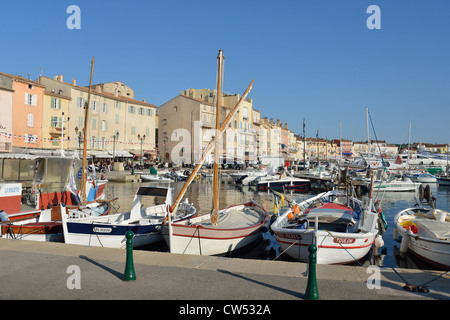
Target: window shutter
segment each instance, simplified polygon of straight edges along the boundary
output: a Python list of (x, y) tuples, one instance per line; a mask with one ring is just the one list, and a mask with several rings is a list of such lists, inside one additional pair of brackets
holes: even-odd
[(32, 106), (37, 106), (37, 95), (31, 95), (32, 97)]
[(27, 104), (28, 106), (29, 102), (28, 97), (28, 93), (25, 93), (25, 104)]

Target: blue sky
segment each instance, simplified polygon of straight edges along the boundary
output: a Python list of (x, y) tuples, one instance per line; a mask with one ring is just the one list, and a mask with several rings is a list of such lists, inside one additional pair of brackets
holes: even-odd
[[(267, 1), (263, 0), (191, 1), (80, 1), (31, 1), (2, 2), (0, 17), (3, 45), (0, 54), (0, 71), (36, 79), (41, 72), (49, 78), (61, 73), (67, 83), (74, 77), (79, 85), (89, 85), (90, 60), (95, 56), (94, 83), (121, 81), (134, 89), (136, 97), (159, 106), (187, 88), (215, 88), (218, 49), (223, 49), (225, 57), (225, 74), (224, 91), (242, 94), (252, 79), (256, 81), (250, 95), (261, 115), (287, 122), (294, 133), (302, 133), (302, 120), (306, 117), (306, 134), (313, 138), (318, 130), (320, 137), (339, 138), (339, 122), (342, 122), (342, 137), (356, 141), (367, 139), (365, 107), (369, 107), (378, 139), (394, 143), (407, 143), (410, 121), (412, 142), (450, 143), (450, 26), (448, 20), (450, 0), (419, 1), (391, 0), (292, 0)], [(381, 30), (368, 30), (366, 20), (371, 16), (365, 12), (369, 5), (378, 5), (381, 11)], [(65, 25), (70, 15), (65, 10), (73, 4), (81, 8), (81, 30), (70, 30)]]

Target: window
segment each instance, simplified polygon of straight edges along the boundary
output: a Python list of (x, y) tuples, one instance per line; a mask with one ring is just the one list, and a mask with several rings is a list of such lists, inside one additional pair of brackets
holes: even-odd
[(97, 120), (98, 119), (94, 118), (92, 120), (92, 129), (96, 129)]
[(108, 111), (108, 105), (106, 103), (102, 103), (102, 107), (101, 110), (103, 113), (107, 113)]
[(92, 111), (97, 111), (98, 107), (98, 102), (96, 101), (92, 101), (91, 104)]
[(150, 135), (150, 131), (149, 128), (146, 128), (146, 134), (145, 132), (146, 136), (148, 136)]
[(84, 126), (84, 118), (83, 116), (79, 116), (78, 119), (78, 126), (79, 128), (83, 128)]
[(27, 127), (33, 127), (34, 125), (34, 115), (32, 114), (28, 114), (27, 117)]
[(135, 134), (136, 133), (136, 129), (133, 125), (131, 128), (131, 134)]
[(52, 116), (51, 119), (51, 127), (57, 128), (61, 128), (62, 124), (62, 118), (60, 117)]
[(174, 112), (177, 112), (178, 111), (178, 107), (176, 106), (174, 106)]
[(61, 100), (60, 98), (52, 97), (51, 106), (52, 109), (61, 109)]
[(134, 106), (130, 105), (129, 108), (129, 112), (130, 114), (134, 114), (136, 111)]
[(85, 102), (84, 98), (80, 97), (78, 97), (77, 100), (77, 107), (82, 108), (84, 108)]
[(118, 109), (120, 109), (120, 102), (116, 101), (114, 101), (114, 107)]
[(147, 116), (153, 116), (153, 110), (151, 109), (147, 109)]
[(25, 93), (25, 104), (32, 106), (37, 106), (37, 95), (33, 95), (31, 94)]
[(140, 107), (142, 108), (139, 108), (138, 113), (140, 115), (144, 115), (144, 108)]
[(116, 114), (115, 121), (116, 124), (119, 124), (119, 120), (120, 118), (119, 114)]
[(24, 137), (26, 143), (37, 143), (37, 135), (25, 134)]
[(243, 120), (248, 120), (248, 109), (245, 107), (243, 107)]
[(101, 123), (101, 131), (107, 131), (108, 127), (108, 122), (106, 120), (102, 120)]

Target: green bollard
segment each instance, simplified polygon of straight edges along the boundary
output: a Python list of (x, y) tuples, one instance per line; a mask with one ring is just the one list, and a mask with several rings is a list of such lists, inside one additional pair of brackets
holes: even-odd
[(136, 280), (136, 276), (134, 268), (133, 257), (133, 241), (134, 233), (130, 230), (128, 230), (125, 235), (127, 239), (126, 242), (126, 263), (124, 275), (124, 281), (129, 281)]
[(316, 265), (317, 261), (316, 254), (317, 248), (315, 244), (310, 244), (308, 248), (309, 254), (310, 252), (309, 258), (309, 262), (308, 279), (306, 291), (305, 295), (307, 300), (319, 300), (319, 294), (317, 286), (316, 271)]

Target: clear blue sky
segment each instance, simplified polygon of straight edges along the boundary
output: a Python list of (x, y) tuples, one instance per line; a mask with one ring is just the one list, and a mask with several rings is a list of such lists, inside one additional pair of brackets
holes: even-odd
[[(450, 143), (450, 0), (422, 0), (418, 1), (392, 0), (287, 0), (168, 1), (78, 1), (2, 1), (0, 13), (0, 25), (2, 32), (2, 49), (0, 53), (0, 71), (36, 79), (42, 71), (44, 76), (52, 77), (60, 73), (68, 83), (74, 77), (79, 85), (89, 85), (90, 60), (95, 56), (94, 83), (121, 81), (135, 90), (136, 97), (159, 106), (187, 88), (215, 88), (218, 49), (223, 49), (225, 57), (225, 90), (234, 93), (242, 93), (253, 78), (256, 82), (250, 95), (261, 115), (287, 122), (295, 133), (302, 133), (302, 120), (306, 117), (306, 134), (313, 138), (318, 130), (320, 137), (339, 138), (339, 121), (342, 121), (342, 138), (364, 141), (367, 137), (365, 107), (369, 107), (378, 139), (394, 143), (408, 142), (409, 123), (412, 123), (411, 142)], [(381, 8), (381, 30), (370, 30), (366, 27), (367, 7), (373, 4)], [(65, 26), (69, 15), (66, 10), (73, 3), (81, 8), (81, 30), (70, 30)]]

